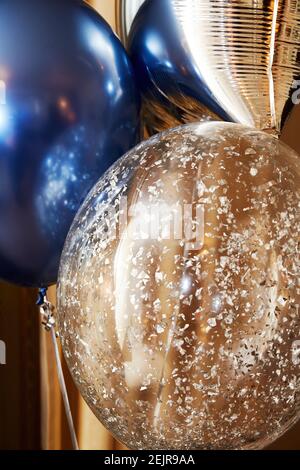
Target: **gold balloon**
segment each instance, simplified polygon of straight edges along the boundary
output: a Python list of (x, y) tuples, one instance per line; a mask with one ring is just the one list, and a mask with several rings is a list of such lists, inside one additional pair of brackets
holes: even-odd
[(235, 124), (214, 123), (188, 125), (159, 135), (137, 146), (111, 168), (91, 192), (75, 220), (65, 245), (60, 268), (58, 294), (58, 320), (63, 349), (72, 375), (83, 396), (95, 414), (117, 438), (133, 449), (257, 449), (266, 446), (293, 425), (300, 416), (300, 263), (299, 259), (300, 223), (300, 159), (292, 150), (270, 135)]
[[(195, 114), (200, 120), (203, 110), (203, 105), (222, 118), (260, 129), (271, 129), (279, 134), (292, 108), (300, 102), (300, 0), (163, 0), (147, 1), (136, 17), (130, 37), (130, 51), (137, 69), (137, 76), (141, 75), (141, 86), (144, 95), (147, 124), (155, 129), (169, 126), (170, 114), (178, 122), (195, 121)], [(161, 122), (157, 124), (157, 114)], [(221, 109), (225, 114), (220, 114)]]

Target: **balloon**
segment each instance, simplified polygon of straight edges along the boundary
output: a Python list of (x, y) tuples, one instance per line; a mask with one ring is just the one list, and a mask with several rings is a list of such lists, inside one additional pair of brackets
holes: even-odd
[[(279, 132), (294, 104), (299, 101), (300, 82), (296, 80), (300, 73), (299, 51), (300, 47), (300, 12), (297, 2), (286, 2), (279, 0), (272, 2), (245, 0), (239, 2), (230, 0), (147, 0), (136, 16), (130, 33), (129, 46), (141, 87), (144, 95), (148, 121), (155, 120), (156, 108), (160, 109), (163, 117), (165, 108), (182, 122), (193, 121), (197, 115), (201, 117), (203, 105), (224, 119), (260, 129), (272, 129)], [(160, 96), (165, 103), (162, 110), (160, 104)], [(155, 112), (150, 111), (155, 106)]]
[(9, 281), (29, 286), (48, 285), (56, 281), (59, 261), (64, 241), (73, 218), (87, 193), (108, 167), (126, 151), (137, 143), (139, 131), (139, 99), (133, 77), (132, 67), (122, 46), (106, 22), (90, 7), (83, 2), (75, 0), (53, 0), (49, 1), (31, 0), (2, 0), (0, 6), (0, 278)]
[(140, 7), (146, 0), (115, 0), (116, 16), (116, 20), (117, 32), (124, 45), (128, 44), (127, 43), (128, 37), (131, 26), (135, 16)]
[(63, 348), (71, 373), (83, 396), (95, 414), (116, 437), (132, 449), (258, 449), (270, 443), (291, 426), (300, 416), (299, 388), (300, 370), (299, 302), (300, 295), (298, 283), (300, 271), (298, 243), (300, 232), (300, 159), (292, 150), (270, 135), (235, 124), (215, 123), (192, 124), (163, 133), (136, 147), (111, 168), (90, 193), (76, 217), (66, 241), (60, 267), (58, 293), (58, 322)]

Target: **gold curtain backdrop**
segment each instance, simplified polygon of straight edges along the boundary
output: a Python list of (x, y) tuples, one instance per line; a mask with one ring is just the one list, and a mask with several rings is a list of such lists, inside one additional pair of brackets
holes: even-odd
[[(37, 290), (19, 288), (0, 282), (0, 339), (5, 341), (7, 349), (7, 365), (0, 365), (0, 449), (71, 449), (71, 443), (56, 374), (56, 369), (50, 336), (41, 328), (38, 309), (35, 305)], [(104, 428), (93, 415), (77, 391), (63, 360), (63, 365), (80, 448), (105, 450), (124, 449)], [(272, 445), (272, 449), (300, 449), (300, 422), (292, 430)], [(300, 118), (300, 105), (285, 131), (283, 138), (296, 151), (300, 152), (300, 142), (297, 131)], [(89, 3), (94, 6), (111, 25), (115, 30), (115, 6), (118, 0), (90, 0)], [(50, 301), (55, 302), (55, 287), (49, 291)]]

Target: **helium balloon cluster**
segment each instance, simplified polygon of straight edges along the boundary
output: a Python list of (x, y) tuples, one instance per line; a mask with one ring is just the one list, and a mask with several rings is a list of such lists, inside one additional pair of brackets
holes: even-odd
[[(58, 298), (58, 325), (64, 353), (76, 385), (95, 414), (115, 436), (132, 449), (259, 449), (265, 447), (292, 426), (300, 418), (299, 253), (300, 225), (300, 157), (277, 139), (295, 103), (293, 91), (300, 72), (300, 12), (298, 2), (234, 0), (116, 0), (119, 32), (130, 56), (102, 18), (82, 0), (2, 0), (0, 10), (0, 278), (28, 286), (47, 286), (56, 281), (59, 261)], [(142, 94), (142, 116), (146, 135), (166, 130), (137, 146), (140, 128), (139, 115), (140, 103), (135, 78)]]
[(61, 262), (58, 295), (60, 335), (69, 368), (83, 396), (98, 418), (120, 440), (133, 449), (259, 449), (271, 442), (293, 424), (300, 416), (299, 393), (299, 305), (300, 159), (291, 149), (265, 133), (234, 124), (216, 123), (193, 124), (163, 133), (136, 147), (110, 169), (94, 188), (77, 215), (67, 239)]
[[(132, 449), (259, 449), (267, 446), (293, 425), (300, 417), (299, 394), (300, 367), (299, 354), (299, 238), (300, 232), (299, 205), (300, 159), (291, 149), (263, 130), (279, 135), (293, 105), (292, 92), (299, 72), (300, 16), (296, 3), (199, 0), (147, 0), (141, 3), (121, 0), (119, 6), (119, 32), (129, 50), (143, 97), (143, 122), (148, 134), (193, 121), (225, 120), (239, 123), (196, 123), (167, 131), (136, 147), (112, 167), (94, 188), (77, 215), (67, 239), (61, 262), (58, 293), (58, 317), (63, 348), (73, 377), (85, 399), (96, 415), (113, 434)], [(129, 33), (132, 17), (140, 6)]]
[(56, 281), (59, 261), (65, 238), (75, 214), (88, 192), (108, 167), (119, 157), (137, 143), (139, 135), (139, 100), (131, 65), (124, 49), (106, 22), (84, 2), (75, 0), (3, 0), (0, 4), (0, 278), (23, 285), (34, 286), (46, 286)]

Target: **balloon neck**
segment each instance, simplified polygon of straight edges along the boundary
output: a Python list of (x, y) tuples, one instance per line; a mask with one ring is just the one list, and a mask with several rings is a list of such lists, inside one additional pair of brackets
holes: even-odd
[(265, 128), (267, 129), (262, 129), (263, 131), (264, 132), (273, 136), (277, 138), (278, 139), (280, 138), (280, 134), (281, 134), (279, 130), (275, 128)]

